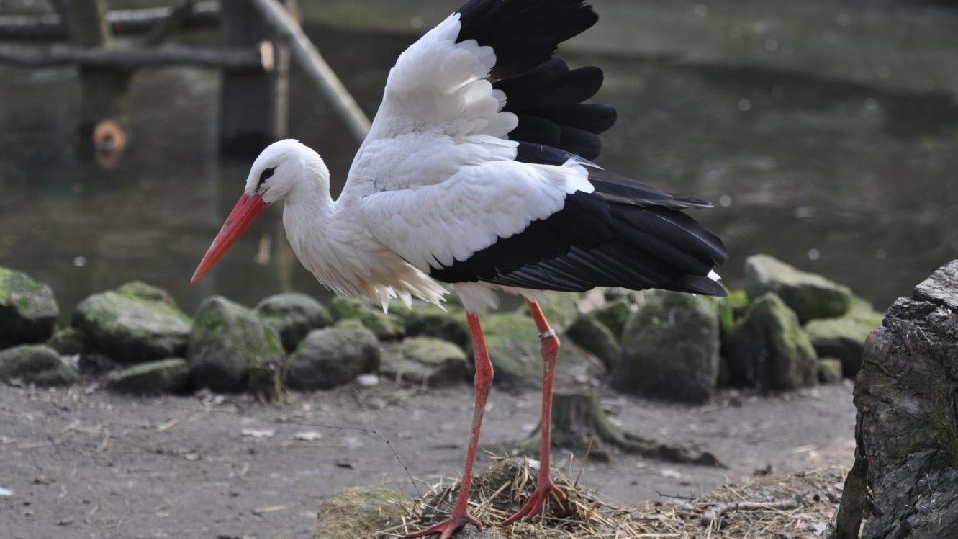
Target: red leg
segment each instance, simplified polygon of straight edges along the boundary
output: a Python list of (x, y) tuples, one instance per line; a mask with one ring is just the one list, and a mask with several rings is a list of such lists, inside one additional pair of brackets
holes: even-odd
[(540, 429), (541, 436), (540, 449), (540, 465), (537, 478), (537, 487), (535, 492), (519, 511), (504, 521), (503, 526), (532, 516), (540, 512), (543, 505), (550, 495), (554, 495), (560, 500), (565, 500), (566, 494), (553, 484), (551, 477), (551, 433), (552, 399), (556, 361), (560, 342), (555, 332), (549, 324), (537, 302), (529, 301), (528, 305), (539, 332), (542, 343), (543, 370), (542, 391), (542, 405)]
[(472, 313), (467, 313), (467, 319), (474, 351), (475, 365), (474, 383), (475, 387), (475, 397), (474, 414), (471, 429), (471, 435), (462, 477), (455, 503), (449, 518), (430, 527), (405, 536), (410, 539), (438, 533), (441, 539), (447, 539), (460, 528), (467, 524), (471, 524), (481, 531), (483, 527), (480, 522), (468, 514), (467, 507), (472, 479), (472, 470), (478, 446), (481, 425), (488, 395), (493, 377), (493, 367), (489, 358), (478, 317)]

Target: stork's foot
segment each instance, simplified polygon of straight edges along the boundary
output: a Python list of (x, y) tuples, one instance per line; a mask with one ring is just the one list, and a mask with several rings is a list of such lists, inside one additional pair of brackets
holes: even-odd
[(514, 514), (505, 520), (502, 525), (508, 525), (513, 523), (533, 516), (540, 513), (544, 504), (550, 496), (554, 496), (561, 501), (565, 501), (567, 497), (565, 493), (554, 484), (550, 478), (544, 481), (541, 481), (536, 490), (527, 502)]
[(413, 539), (434, 534), (440, 534), (439, 539), (448, 539), (458, 530), (467, 524), (475, 526), (480, 531), (484, 530), (482, 525), (477, 519), (465, 513), (459, 515), (453, 514), (447, 519), (440, 522), (425, 529), (406, 535), (406, 539)]

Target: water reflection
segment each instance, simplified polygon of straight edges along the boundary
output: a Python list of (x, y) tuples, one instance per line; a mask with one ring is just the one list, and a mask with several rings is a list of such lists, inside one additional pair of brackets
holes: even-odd
[[(620, 122), (608, 135), (601, 163), (672, 191), (716, 200), (716, 208), (696, 214), (724, 238), (734, 256), (722, 273), (733, 286), (739, 282), (744, 255), (762, 251), (844, 282), (882, 308), (946, 260), (958, 257), (958, 228), (952, 226), (958, 207), (952, 171), (958, 170), (958, 114), (951, 96), (895, 94), (863, 86), (770, 71), (682, 66), (626, 56), (570, 54), (572, 64), (594, 62), (605, 67), (608, 81), (600, 97), (619, 106)], [(279, 208), (270, 209), (198, 286), (189, 286), (188, 278), (241, 189), (250, 159), (221, 159), (216, 150), (217, 76), (190, 69), (167, 69), (138, 73), (131, 91), (131, 147), (122, 161), (110, 171), (76, 157), (71, 139), (78, 89), (71, 70), (25, 71), (0, 68), (0, 190), (0, 265), (22, 269), (52, 285), (65, 312), (87, 295), (137, 278), (167, 288), (188, 311), (209, 294), (223, 294), (250, 306), (268, 294), (293, 289), (323, 296), (326, 292), (298, 265), (284, 241)], [(325, 29), (311, 33), (367, 111), (376, 110), (387, 68), (410, 38), (385, 35), (356, 35)], [(323, 154), (335, 179), (344, 179), (356, 145), (305, 80), (293, 82), (291, 133)]]

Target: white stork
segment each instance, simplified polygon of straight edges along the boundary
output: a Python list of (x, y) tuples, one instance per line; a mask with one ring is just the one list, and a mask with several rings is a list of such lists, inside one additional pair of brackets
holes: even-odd
[(571, 68), (553, 55), (558, 44), (590, 28), (598, 19), (592, 8), (582, 0), (471, 0), (403, 52), (388, 77), (383, 99), (369, 134), (356, 155), (340, 198), (331, 198), (328, 168), (316, 152), (295, 140), (282, 140), (267, 147), (253, 163), (243, 193), (193, 275), (193, 283), (211, 268), (260, 211), (282, 201), (287, 238), (301, 263), (337, 294), (369, 298), (384, 305), (393, 298), (440, 304), (446, 291), (439, 283), (449, 283), (465, 306), (475, 357), (475, 403), (470, 440), (458, 495), (449, 518), (410, 537), (439, 533), (445, 539), (467, 523), (482, 527), (466, 510), (483, 413), (493, 374), (477, 313), (497, 305), (497, 290), (525, 297), (542, 341), (543, 368), (540, 465), (535, 494), (506, 524), (537, 514), (549, 496), (566, 497), (550, 480), (550, 435), (553, 377), (559, 340), (540, 309), (538, 290), (583, 291), (599, 286), (657, 288), (713, 295), (726, 295), (713, 269), (728, 257), (721, 241), (682, 211), (711, 206), (702, 200), (674, 197), (644, 184), (607, 172), (591, 162), (601, 150), (598, 134), (615, 124), (616, 111), (608, 105), (584, 103), (602, 86), (602, 72), (596, 67)]

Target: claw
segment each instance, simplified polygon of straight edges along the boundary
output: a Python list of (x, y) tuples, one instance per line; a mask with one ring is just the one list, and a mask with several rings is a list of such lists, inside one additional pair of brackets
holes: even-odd
[(467, 514), (457, 515), (453, 514), (449, 518), (427, 528), (410, 534), (406, 535), (406, 539), (414, 539), (437, 533), (441, 534), (439, 539), (448, 539), (459, 529), (468, 524), (475, 526), (480, 532), (483, 530), (482, 524), (475, 518)]
[(561, 501), (565, 501), (567, 498), (566, 494), (549, 480), (546, 484), (539, 486), (527, 502), (514, 514), (505, 520), (502, 525), (508, 525), (513, 523), (533, 516), (541, 512), (546, 500), (552, 495)]

